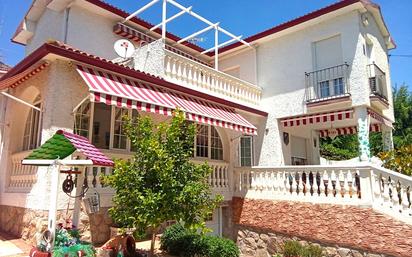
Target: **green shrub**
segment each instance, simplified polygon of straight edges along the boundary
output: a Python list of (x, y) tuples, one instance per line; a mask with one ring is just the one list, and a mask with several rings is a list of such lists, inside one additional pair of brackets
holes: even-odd
[(185, 257), (191, 257), (195, 256), (200, 257), (238, 257), (240, 254), (239, 250), (235, 243), (231, 240), (215, 236), (197, 234), (189, 231), (179, 224), (176, 224), (166, 229), (161, 238), (161, 249), (164, 250), (170, 254)]
[(322, 257), (323, 255), (323, 250), (321, 247), (314, 245), (309, 245), (305, 246), (301, 244), (297, 241), (285, 241), (283, 249), (283, 253), (284, 257)]
[(161, 238), (161, 249), (166, 251), (173, 255), (178, 255), (185, 250), (185, 244), (184, 246), (186, 238), (184, 237), (188, 235), (188, 231), (180, 224), (178, 223), (176, 224), (171, 226), (165, 230)]
[(200, 248), (200, 254), (201, 254), (208, 257), (235, 257), (239, 256), (240, 252), (238, 248), (234, 242), (228, 239), (223, 238), (215, 236), (210, 236), (206, 235), (201, 237), (199, 250)]
[(323, 250), (320, 246), (314, 245), (309, 245), (307, 246), (306, 247), (306, 251), (304, 255), (302, 256), (307, 257), (322, 257), (323, 255)]
[(299, 242), (295, 241), (287, 241), (284, 243), (283, 250), (283, 255), (286, 257), (292, 257), (301, 256), (302, 252), (302, 246)]

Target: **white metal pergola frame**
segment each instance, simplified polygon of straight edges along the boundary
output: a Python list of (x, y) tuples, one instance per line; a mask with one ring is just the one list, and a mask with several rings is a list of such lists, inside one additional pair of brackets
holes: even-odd
[[(222, 47), (234, 42), (240, 42), (247, 46), (252, 47), (249, 43), (241, 39), (243, 36), (236, 36), (219, 26), (220, 23), (213, 23), (200, 15), (192, 11), (193, 6), (185, 7), (178, 3), (174, 0), (152, 0), (152, 1), (131, 14), (121, 22), (124, 23), (136, 16), (140, 14), (160, 1), (162, 1), (162, 22), (152, 27), (149, 31), (153, 31), (161, 26), (162, 38), (165, 42), (166, 38), (166, 27), (167, 23), (183, 15), (183, 14), (187, 14), (207, 24), (207, 27), (192, 34), (178, 41), (177, 43), (180, 44), (197, 36), (211, 29), (215, 29), (215, 38), (214, 47), (208, 49), (200, 53), (205, 54), (209, 52), (214, 51), (215, 65), (215, 69), (218, 70), (218, 50)], [(171, 17), (167, 18), (167, 3), (169, 3), (181, 10), (181, 11)], [(223, 33), (232, 38), (225, 42), (219, 44), (219, 32)]]

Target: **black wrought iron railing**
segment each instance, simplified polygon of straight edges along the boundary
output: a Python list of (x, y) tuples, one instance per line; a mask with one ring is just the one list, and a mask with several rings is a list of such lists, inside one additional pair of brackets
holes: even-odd
[(368, 71), (369, 81), (370, 91), (371, 95), (374, 95), (379, 96), (387, 100), (388, 99), (387, 95), (386, 74), (374, 63), (368, 65)]
[(305, 73), (306, 81), (306, 102), (313, 102), (331, 99), (343, 96), (349, 95), (350, 91), (348, 80), (349, 66), (347, 63), (323, 69)]

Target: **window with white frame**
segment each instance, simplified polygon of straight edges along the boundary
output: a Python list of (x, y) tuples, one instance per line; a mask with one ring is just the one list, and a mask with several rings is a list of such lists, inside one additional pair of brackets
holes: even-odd
[(208, 152), (209, 146), (209, 126), (205, 125), (198, 124), (197, 126), (196, 143), (196, 157), (201, 157), (208, 158), (209, 156), (209, 150)]
[(114, 109), (114, 118), (113, 141), (113, 145), (112, 147), (116, 149), (127, 149), (127, 137), (124, 130), (125, 123), (124, 116), (129, 116), (129, 111), (130, 110), (116, 107)]
[(91, 102), (87, 101), (83, 103), (83, 104), (79, 106), (74, 115), (75, 116), (74, 123), (75, 121), (74, 128), (74, 132), (75, 134), (83, 136), (87, 138), (89, 137), (89, 128), (91, 109)]
[(331, 95), (330, 92), (329, 81), (321, 81), (323, 82), (319, 82), (320, 94), (320, 95), (322, 98), (325, 97), (329, 97)]
[(197, 124), (197, 133), (195, 139), (195, 157), (208, 158), (215, 160), (223, 160), (223, 144), (220, 136), (216, 128), (212, 126), (207, 125)]
[(244, 136), (240, 138), (240, 144), (239, 148), (240, 154), (240, 166), (252, 166), (253, 164), (253, 138), (250, 136)]
[[(25, 126), (23, 138), (23, 151), (30, 150), (34, 149), (39, 146), (41, 138), (41, 112), (32, 108), (30, 108), (26, 121)], [(38, 96), (34, 102), (34, 106), (41, 108), (40, 97)]]

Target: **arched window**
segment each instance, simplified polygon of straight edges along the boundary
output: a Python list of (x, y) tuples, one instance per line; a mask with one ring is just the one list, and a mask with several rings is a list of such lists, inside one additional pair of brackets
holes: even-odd
[(215, 160), (223, 160), (223, 144), (219, 134), (215, 127), (207, 125), (197, 124), (197, 132), (195, 140), (195, 157), (208, 158)]
[[(40, 119), (41, 113), (37, 110), (30, 108), (28, 115), (26, 120), (24, 133), (23, 138), (23, 151), (30, 150), (34, 149), (39, 146), (41, 138), (41, 124)], [(35, 100), (33, 105), (39, 108), (41, 107), (40, 98), (41, 100), (40, 96), (37, 96)]]
[(87, 138), (89, 137), (89, 128), (90, 118), (91, 108), (91, 104), (88, 100), (78, 107), (74, 115), (74, 133), (83, 136)]

